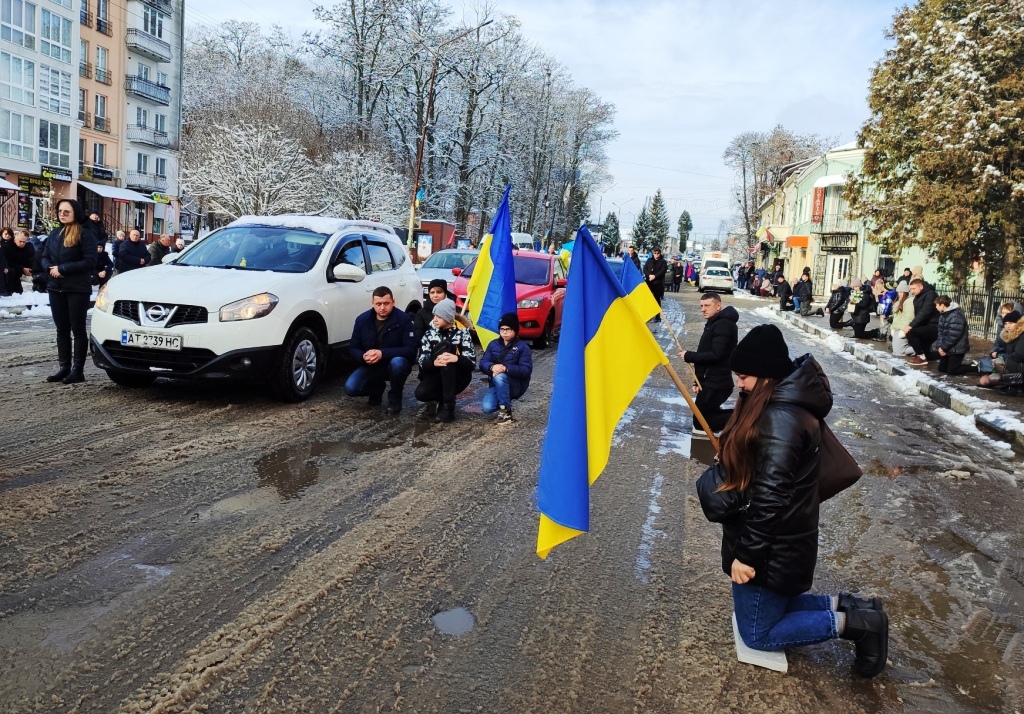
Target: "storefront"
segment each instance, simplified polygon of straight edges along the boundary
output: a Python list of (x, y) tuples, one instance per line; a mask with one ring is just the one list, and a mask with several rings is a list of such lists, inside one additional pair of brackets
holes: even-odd
[[(6, 172), (6, 183), (13, 185), (17, 188), (16, 209), (7, 208), (4, 215), (10, 215), (14, 226), (27, 229), (36, 234), (48, 233), (55, 221), (55, 204), (58, 199), (71, 197), (71, 183), (73, 178), (70, 170), (64, 168), (43, 166), (40, 175)], [(9, 193), (4, 206), (9, 206), (9, 201), (16, 200)]]
[[(79, 180), (78, 185), (80, 200), (87, 210), (97, 211), (102, 215), (107, 232), (112, 236), (119, 230), (127, 232), (134, 228), (146, 226), (147, 211), (156, 202), (150, 197), (128, 189), (88, 182)], [(95, 209), (98, 204), (101, 210)], [(141, 214), (142, 220), (138, 220)]]

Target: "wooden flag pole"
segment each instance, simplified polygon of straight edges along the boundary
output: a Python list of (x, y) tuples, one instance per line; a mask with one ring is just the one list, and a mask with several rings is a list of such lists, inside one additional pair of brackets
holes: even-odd
[[(669, 322), (665, 318), (662, 312), (662, 322), (668, 329), (680, 353), (685, 351), (682, 346)], [(686, 362), (693, 378), (694, 382), (699, 389), (703, 389), (693, 367), (690, 363)]]
[(679, 376), (670, 363), (666, 363), (664, 366), (670, 377), (686, 401), (707, 435), (716, 453), (720, 450), (719, 441), (712, 431), (704, 416), (697, 407), (692, 397)]

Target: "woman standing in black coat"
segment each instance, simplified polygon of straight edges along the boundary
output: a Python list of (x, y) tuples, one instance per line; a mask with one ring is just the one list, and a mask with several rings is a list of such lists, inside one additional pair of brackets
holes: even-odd
[[(46, 285), (52, 316), (56, 327), (59, 369), (47, 378), (48, 382), (60, 382), (70, 384), (84, 381), (84, 366), (88, 349), (86, 319), (91, 291), (91, 279), (97, 256), (97, 239), (79, 203), (70, 199), (61, 199), (57, 205), (59, 227), (53, 229), (44, 244), (41, 264), (47, 275)], [(72, 352), (72, 335), (74, 335), (74, 348)]]
[(721, 462), (702, 476), (697, 485), (702, 507), (709, 521), (723, 523), (722, 568), (731, 577), (735, 617), (742, 640), (753, 649), (776, 651), (838, 638), (854, 640), (856, 647), (856, 669), (864, 677), (873, 677), (885, 668), (888, 645), (888, 618), (878, 598), (862, 599), (846, 593), (835, 596), (809, 594), (817, 559), (819, 507), (818, 476), (821, 439), (820, 422), (833, 407), (829, 381), (811, 354), (791, 362), (782, 333), (772, 324), (754, 327), (734, 349), (729, 365), (736, 374), (741, 393), (734, 412), (722, 435)]

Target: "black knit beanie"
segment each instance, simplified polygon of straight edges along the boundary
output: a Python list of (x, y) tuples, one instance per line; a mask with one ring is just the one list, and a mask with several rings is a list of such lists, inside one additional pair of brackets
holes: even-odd
[(503, 314), (499, 321), (499, 329), (502, 327), (509, 327), (518, 335), (520, 328), (520, 324), (518, 318), (517, 313), (513, 312)]
[(794, 369), (793, 364), (789, 357), (788, 347), (779, 328), (769, 323), (753, 327), (737, 345), (730, 358), (729, 367), (732, 372), (743, 375), (765, 378), (781, 379), (790, 375)]
[(447, 293), (447, 281), (441, 278), (437, 278), (430, 281), (428, 285), (428, 293), (430, 289), (439, 288)]

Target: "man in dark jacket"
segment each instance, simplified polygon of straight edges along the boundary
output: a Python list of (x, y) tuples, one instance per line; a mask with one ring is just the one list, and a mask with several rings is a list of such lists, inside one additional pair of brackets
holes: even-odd
[(161, 234), (158, 239), (148, 246), (150, 257), (149, 265), (160, 265), (165, 257), (172, 252), (172, 244), (171, 237), (166, 234)]
[(781, 273), (777, 275), (775, 287), (776, 296), (779, 298), (779, 308), (780, 312), (791, 311), (794, 309), (793, 298), (793, 292), (791, 287), (785, 277)]
[(141, 238), (141, 231), (134, 229), (130, 231), (128, 239), (122, 242), (120, 249), (116, 252), (116, 267), (119, 274), (146, 266), (149, 262), (150, 254)]
[[(684, 361), (693, 364), (695, 373), (700, 383), (695, 401), (697, 408), (703, 415), (713, 431), (718, 432), (722, 430), (731, 415), (731, 410), (722, 410), (721, 405), (731, 396), (734, 386), (729, 366), (729, 359), (737, 343), (738, 335), (738, 312), (731, 306), (723, 307), (720, 296), (715, 293), (707, 293), (701, 296), (700, 307), (706, 322), (696, 351), (683, 351), (681, 355)], [(694, 437), (707, 437), (695, 416), (693, 422)]]
[(843, 327), (843, 316), (849, 303), (849, 294), (845, 286), (841, 283), (835, 283), (829, 300), (825, 307), (824, 311), (829, 314), (829, 324), (832, 329), (839, 329)]
[(532, 373), (532, 356), (529, 346), (518, 338), (520, 326), (517, 313), (511, 312), (502, 316), (499, 321), (499, 338), (490, 342), (480, 360), (480, 370), (490, 378), (491, 387), (484, 395), (482, 403), (482, 411), (487, 414), (499, 411), (495, 424), (512, 423), (511, 401), (519, 398), (527, 391)]
[[(667, 267), (667, 263), (662, 256), (660, 248), (653, 248), (651, 257), (647, 261), (644, 267), (643, 273), (655, 299), (660, 307), (664, 294), (665, 289), (664, 284)], [(661, 312), (652, 319), (657, 322), (661, 321)]]
[(380, 406), (387, 382), (390, 386), (386, 414), (399, 414), (402, 407), (402, 394), (405, 382), (411, 371), (417, 348), (412, 320), (403, 310), (395, 309), (393, 293), (389, 288), (382, 286), (375, 289), (372, 294), (372, 308), (356, 318), (349, 346), (349, 353), (360, 365), (347, 379), (344, 388), (349, 397), (368, 396), (368, 405)]
[(958, 304), (952, 301), (950, 297), (943, 295), (936, 299), (935, 304), (940, 316), (937, 326), (937, 336), (935, 344), (939, 359), (938, 372), (959, 375), (975, 372), (976, 367), (962, 364), (970, 348), (968, 323), (965, 316)]
[(22, 280), (23, 276), (31, 276), (35, 257), (35, 251), (29, 240), (28, 230), (20, 229), (15, 232), (14, 239), (3, 242), (2, 251), (7, 265), (6, 284), (6, 292), (10, 293), (19, 294), (23, 293)]
[(642, 272), (642, 268), (639, 256), (634, 246), (630, 245), (627, 249), (627, 253), (626, 258), (632, 261), (636, 267), (638, 271)]
[(799, 311), (802, 316), (824, 316), (824, 312), (820, 309), (815, 310), (812, 306), (813, 302), (813, 287), (811, 283), (809, 273), (803, 273), (800, 278), (794, 289), (794, 302), (799, 301)]
[(920, 278), (914, 278), (910, 283), (910, 291), (914, 298), (915, 317), (905, 331), (907, 340), (915, 354), (906, 361), (912, 366), (926, 366), (928, 362), (928, 352), (938, 333), (938, 327), (939, 313), (934, 305), (937, 297), (934, 287), (926, 283)]

